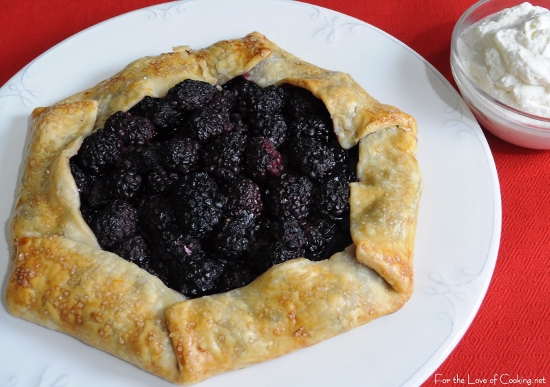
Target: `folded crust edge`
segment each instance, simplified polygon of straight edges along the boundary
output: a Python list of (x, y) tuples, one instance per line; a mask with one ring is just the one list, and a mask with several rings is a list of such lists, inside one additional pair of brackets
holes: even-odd
[[(375, 318), (398, 310), (410, 296), (412, 289), (412, 249), (416, 227), (415, 216), (421, 189), (421, 182), (415, 157), (417, 128), (414, 118), (391, 106), (378, 103), (346, 74), (320, 69), (287, 53), (258, 33), (253, 33), (241, 40), (220, 42), (204, 50), (172, 53), (138, 60), (114, 77), (48, 108), (37, 108), (33, 114), (33, 131), (28, 154), (45, 154), (66, 127), (76, 128), (74, 120), (81, 120), (76, 131), (63, 138), (73, 146), (63, 154), (67, 163), (60, 163), (58, 169), (68, 169), (68, 159), (78, 149), (83, 137), (100, 127), (108, 116), (118, 110), (126, 110), (146, 95), (163, 96), (170, 85), (189, 77), (220, 84), (244, 72), (260, 84), (288, 83), (305, 88), (324, 101), (332, 116), (341, 145), (346, 148), (359, 143), (367, 156), (378, 133), (388, 133), (400, 144), (406, 143), (398, 153), (409, 157), (416, 179), (411, 179), (407, 194), (416, 189), (416, 195), (408, 197), (414, 204), (406, 210), (409, 221), (403, 225), (408, 231), (403, 243), (404, 251), (397, 257), (405, 263), (395, 271), (385, 270), (396, 262), (376, 258), (377, 250), (367, 248), (372, 241), (363, 236), (353, 237), (358, 249), (350, 248), (322, 263), (298, 259), (274, 267), (247, 287), (223, 294), (189, 301), (166, 288), (159, 280), (118, 257), (105, 251), (96, 256), (97, 242), (87, 226), (81, 224), (82, 219), (73, 212), (60, 214), (43, 189), (57, 181), (46, 172), (55, 160), (27, 158), (24, 177), (16, 198), (16, 209), (12, 218), (13, 266), (6, 297), (10, 312), (17, 316), (69, 334), (118, 356), (175, 383), (192, 384), (218, 373), (277, 357), (296, 349), (314, 344), (363, 324)], [(63, 319), (63, 313), (72, 313), (86, 295), (86, 290), (60, 310), (49, 297), (52, 289), (64, 289), (65, 285), (86, 286), (86, 282), (75, 282), (60, 259), (57, 248), (65, 252), (76, 249), (73, 259), (77, 267), (86, 267), (84, 256), (89, 255), (113, 264), (117, 269), (106, 273), (95, 267), (94, 273), (100, 273), (110, 280), (117, 273), (154, 284), (150, 291), (161, 294), (163, 300), (143, 312), (151, 318), (153, 330), (159, 334), (168, 360), (159, 361), (143, 355), (143, 349), (133, 348), (120, 350), (120, 341), (132, 340), (121, 336), (114, 341), (96, 339), (107, 331), (95, 325), (83, 325), (80, 331)], [(197, 336), (197, 311), (208, 314), (231, 308), (244, 321), (252, 321), (259, 328), (248, 332), (236, 327), (236, 333), (241, 339), (254, 333), (258, 336), (247, 342), (234, 339), (233, 356), (227, 356), (219, 342), (220, 335)], [(346, 113), (336, 101), (337, 96), (350, 88), (356, 91), (360, 107)], [(136, 67), (146, 72), (175, 61), (184, 63), (175, 70), (156, 74), (147, 80), (134, 79)], [(151, 293), (143, 294), (129, 283), (124, 283), (120, 294), (131, 298), (135, 292), (150, 303)], [(374, 192), (383, 186), (360, 173), (360, 187)], [(236, 65), (222, 53), (237, 43), (240, 54)], [(285, 61), (293, 74), (286, 76), (271, 70), (281, 60)], [(218, 315), (218, 321), (201, 319), (203, 326), (224, 326), (225, 317)], [(74, 208), (77, 193), (73, 181), (72, 186), (62, 188), (63, 194), (73, 197)], [(44, 249), (54, 253), (58, 260), (39, 262)], [(49, 228), (37, 228), (25, 220), (41, 218)], [(61, 273), (66, 282), (48, 281), (48, 274)], [(73, 124), (54, 122), (62, 116), (73, 117)], [(269, 302), (264, 302), (260, 296), (266, 290), (270, 291)], [(263, 304), (270, 310), (268, 318), (258, 307)], [(210, 341), (211, 348), (203, 348), (200, 340)], [(48, 268), (39, 276), (36, 269), (42, 265)], [(24, 186), (28, 181), (38, 181), (34, 187)], [(278, 281), (276, 277), (285, 278), (290, 287)], [(92, 307), (101, 309), (98, 297)], [(301, 285), (306, 276), (310, 281), (306, 287)], [(400, 157), (388, 156), (388, 164)], [(170, 350), (166, 345), (167, 337), (172, 344)], [(326, 289), (327, 280), (335, 287)], [(352, 198), (358, 190), (352, 185)], [(78, 118), (79, 110), (85, 111), (84, 116)], [(236, 304), (227, 306), (229, 298)], [(41, 137), (48, 129), (51, 135)], [(340, 323), (327, 325), (328, 320)], [(33, 173), (38, 179), (29, 179)]]

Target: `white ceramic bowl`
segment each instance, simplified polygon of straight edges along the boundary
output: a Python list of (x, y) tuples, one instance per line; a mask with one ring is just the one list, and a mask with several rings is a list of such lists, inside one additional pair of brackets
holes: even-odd
[[(457, 40), (465, 29), (488, 16), (500, 11), (523, 3), (526, 0), (483, 0), (474, 4), (463, 14), (454, 27), (451, 45), (451, 68), (453, 76), (464, 99), (481, 125), (486, 129), (504, 140), (523, 147), (538, 149), (550, 149), (550, 118), (539, 117), (515, 109), (497, 100), (481, 89), (472, 78), (468, 76), (460, 60), (457, 49)], [(550, 9), (550, 0), (531, 0), (530, 3)]]

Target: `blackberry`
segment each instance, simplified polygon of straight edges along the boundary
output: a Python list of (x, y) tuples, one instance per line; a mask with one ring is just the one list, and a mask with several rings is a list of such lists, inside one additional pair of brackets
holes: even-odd
[(154, 235), (176, 224), (176, 216), (168, 200), (159, 195), (148, 195), (141, 199), (138, 207), (139, 221), (140, 227), (149, 233)]
[(357, 165), (359, 157), (358, 152), (358, 146), (354, 146), (348, 150), (345, 150), (338, 145), (332, 145), (333, 150), (333, 154), (335, 155), (336, 166), (331, 173), (331, 176), (338, 177), (344, 181), (348, 182), (357, 182)]
[(349, 232), (349, 181), (356, 181), (357, 147), (348, 151), (341, 148), (333, 131), (329, 113), (321, 101), (308, 91), (292, 86), (270, 86), (263, 88), (241, 76), (226, 83), (221, 90), (205, 82), (187, 80), (173, 87), (164, 98), (146, 97), (126, 113), (117, 112), (107, 120), (104, 129), (95, 132), (85, 140), (78, 154), (70, 160), (70, 168), (81, 197), (81, 213), (103, 247), (142, 267), (189, 298), (231, 290), (245, 285), (275, 264), (303, 256), (315, 260), (324, 259), (351, 243)]
[(102, 130), (97, 130), (84, 139), (77, 156), (77, 160), (84, 171), (91, 174), (96, 175), (102, 174), (108, 169), (117, 163), (120, 158), (120, 152), (117, 146), (117, 138), (115, 134), (111, 132)]
[(157, 166), (157, 167), (146, 175), (145, 182), (145, 188), (147, 192), (154, 193), (168, 193), (171, 189), (175, 182), (179, 179), (179, 175), (175, 172), (165, 171), (161, 166)]
[(338, 177), (334, 177), (322, 182), (314, 195), (314, 206), (317, 213), (323, 216), (334, 219), (340, 219), (349, 212), (350, 207), (349, 202), (350, 190), (348, 182)]
[(290, 249), (281, 242), (276, 242), (272, 243), (263, 243), (250, 251), (246, 258), (248, 264), (252, 269), (256, 275), (262, 274), (263, 273), (273, 266), (301, 256), (303, 255), (303, 250), (298, 250)]
[(187, 123), (185, 129), (189, 136), (198, 141), (204, 141), (219, 135), (226, 131), (230, 131), (233, 127), (229, 118), (229, 113), (223, 110), (219, 110), (216, 105), (206, 105), (203, 109), (195, 111)]
[(129, 200), (133, 199), (139, 193), (142, 183), (142, 176), (135, 171), (122, 168), (118, 168), (108, 176), (106, 184), (110, 192), (111, 197), (120, 199)]
[(161, 135), (165, 135), (173, 132), (183, 124), (183, 117), (180, 112), (172, 108), (168, 102), (162, 98), (155, 98), (147, 96), (136, 104), (128, 111), (132, 116), (148, 118), (154, 126), (156, 132)]
[(263, 238), (258, 240), (250, 250), (249, 254), (246, 257), (247, 263), (253, 270), (258, 275), (264, 272), (274, 265), (285, 262), (292, 259), (304, 256), (306, 241), (305, 235), (299, 223), (295, 220), (288, 220), (270, 221), (264, 223)]
[(91, 228), (95, 235), (101, 247), (106, 249), (128, 237), (133, 235), (136, 231), (138, 218), (136, 209), (130, 204), (124, 200), (116, 199), (99, 212), (92, 223)]
[(171, 200), (178, 222), (182, 231), (196, 238), (201, 238), (211, 231), (218, 222), (223, 214), (224, 207), (226, 199), (219, 190), (214, 180), (204, 173), (193, 173), (195, 174), (186, 175), (181, 178), (173, 189), (171, 196)]
[(283, 88), (279, 86), (275, 85), (271, 85), (264, 88), (258, 93), (256, 101), (256, 105), (253, 107), (256, 111), (268, 113), (276, 113), (280, 112), (283, 108), (288, 98), (288, 92)]
[[(187, 265), (191, 260), (204, 257), (204, 253), (201, 249), (200, 243), (195, 239), (185, 235), (174, 225), (170, 225), (155, 236), (155, 241), (158, 242), (159, 249), (163, 255), (162, 260), (170, 262), (165, 265), (168, 269), (172, 264), (181, 265)], [(168, 276), (170, 273), (166, 273)]]
[(291, 122), (289, 127), (289, 131), (295, 138), (302, 137), (312, 138), (325, 143), (329, 143), (330, 141), (335, 135), (333, 130), (332, 123), (328, 124), (323, 118), (317, 115), (306, 115), (308, 116), (303, 116)]
[(220, 92), (216, 92), (211, 99), (208, 104), (212, 107), (216, 108), (217, 110), (222, 111), (228, 112), (232, 110), (236, 102), (236, 98), (234, 94), (230, 91), (222, 89)]
[(327, 247), (331, 241), (335, 238), (339, 230), (338, 224), (323, 218), (314, 218), (304, 227), (304, 236), (306, 241), (305, 248), (305, 257), (311, 260), (316, 261), (327, 259), (337, 251), (328, 250)]
[(257, 236), (257, 240), (272, 240), (276, 234), (278, 225), (277, 226), (278, 220), (271, 217), (265, 213), (257, 219), (258, 227)]
[(170, 104), (170, 105), (180, 111), (187, 111), (197, 109), (202, 107), (212, 99), (215, 94), (220, 92), (213, 86), (206, 82), (187, 79), (172, 87), (166, 95), (166, 99)]
[(138, 149), (126, 154), (124, 159), (119, 162), (119, 167), (124, 167), (128, 169), (133, 169), (140, 173), (143, 173), (151, 171), (161, 165), (161, 156), (164, 150), (162, 148), (161, 143), (153, 142), (142, 148)]
[(245, 134), (249, 132), (249, 128), (247, 123), (244, 120), (242, 116), (238, 113), (231, 113), (230, 116), (230, 121), (233, 126), (233, 131), (236, 132), (240, 133)]
[(121, 158), (114, 167), (118, 169), (129, 170), (135, 171), (140, 173), (144, 171), (143, 164), (140, 154), (144, 148), (138, 148), (133, 151), (123, 154)]
[(264, 242), (271, 243), (280, 242), (289, 249), (300, 252), (306, 243), (303, 229), (301, 224), (295, 219), (288, 219), (284, 220), (280, 219), (274, 219), (267, 217), (262, 217), (259, 222), (259, 229), (257, 233), (257, 240), (263, 239)]
[(287, 138), (287, 125), (283, 116), (279, 114), (267, 114), (262, 112), (252, 114), (249, 120), (250, 125), (253, 129), (255, 136), (262, 137), (268, 139), (273, 146), (273, 147), (278, 148), (283, 145)]
[(299, 223), (294, 219), (293, 219), (279, 221), (274, 223), (273, 232), (273, 236), (275, 240), (280, 242), (286, 247), (291, 250), (295, 251), (299, 251), (303, 247), (305, 243), (305, 239), (304, 232), (301, 227)]
[[(350, 151), (343, 149), (336, 140), (331, 141), (327, 144), (333, 155), (335, 163), (338, 165), (349, 164), (353, 161), (350, 155)], [(357, 163), (357, 160), (355, 160), (354, 167)]]
[(93, 185), (93, 180), (86, 174), (82, 170), (77, 164), (74, 157), (69, 160), (69, 164), (72, 175), (78, 190), (81, 196), (87, 194), (91, 189)]
[(117, 136), (117, 148), (123, 153), (130, 151), (137, 147), (141, 147), (152, 141), (156, 133), (155, 129), (149, 119), (137, 116), (133, 116), (129, 113), (118, 111), (110, 116), (106, 121), (103, 130), (111, 132)]
[(219, 223), (217, 232), (212, 239), (212, 244), (215, 251), (227, 257), (237, 257), (247, 252), (254, 241), (255, 232), (257, 228), (254, 222), (251, 218), (238, 218), (234, 220), (228, 219)]
[(166, 100), (159, 98), (154, 98), (147, 96), (127, 112), (135, 116), (146, 117), (151, 121), (155, 129), (160, 135), (165, 136), (171, 134), (183, 125), (184, 118), (182, 114), (173, 108)]
[(97, 210), (92, 208), (81, 206), (80, 210), (83, 218), (87, 225), (90, 226), (93, 222), (94, 219), (97, 214)]
[(257, 104), (263, 89), (257, 84), (242, 77), (237, 77), (224, 85), (225, 88), (233, 92), (235, 99), (235, 111), (243, 117), (247, 117)]
[(326, 146), (315, 140), (308, 138), (295, 138), (288, 145), (288, 156), (289, 164), (301, 172), (301, 173), (314, 180), (321, 179), (332, 171), (336, 164), (334, 158), (334, 156), (329, 147)]
[(252, 111), (267, 113), (279, 113), (283, 108), (288, 98), (288, 92), (283, 88), (277, 85), (273, 85), (262, 88), (255, 83), (241, 76), (233, 79), (224, 85), (224, 88), (232, 91), (236, 98), (235, 110), (239, 113), (243, 113), (245, 116)]
[(350, 182), (356, 182), (358, 181), (357, 176), (357, 167), (356, 163), (354, 164), (349, 163), (341, 166), (338, 168), (338, 172), (337, 176), (338, 176), (345, 181)]
[(282, 156), (267, 139), (260, 137), (255, 137), (250, 142), (245, 151), (245, 170), (252, 180), (258, 183), (262, 183), (278, 176), (284, 172), (283, 160)]
[(150, 118), (151, 113), (155, 108), (160, 99), (151, 97), (150, 96), (146, 96), (127, 111), (132, 115), (146, 118)]
[(149, 248), (145, 240), (142, 236), (138, 234), (127, 238), (114, 245), (112, 249), (112, 252), (123, 258), (128, 261), (136, 264), (141, 267), (144, 263), (150, 259), (150, 255)]
[(91, 184), (91, 188), (86, 192), (81, 194), (81, 198), (85, 204), (91, 208), (96, 209), (101, 209), (105, 207), (112, 199), (111, 195), (111, 191), (108, 186), (106, 178), (96, 178)]
[(218, 281), (222, 275), (224, 269), (222, 264), (217, 260), (210, 258), (205, 258), (203, 259), (190, 261), (188, 265), (182, 269), (180, 278), (183, 277), (184, 282), (179, 286), (179, 290), (186, 296), (189, 298), (195, 298), (216, 293), (216, 286)]
[(352, 244), (353, 242), (350, 231), (350, 218), (349, 213), (341, 219), (333, 221), (338, 229), (336, 234), (328, 243), (325, 248), (325, 254), (322, 258), (328, 258), (335, 253), (342, 251)]
[(200, 144), (199, 143), (188, 138), (173, 138), (161, 144), (162, 153), (161, 156), (161, 161), (166, 168), (172, 171), (177, 171), (178, 173), (185, 174), (189, 173), (195, 170), (199, 157)]
[(272, 215), (276, 218), (286, 220), (291, 219), (295, 219), (302, 222), (309, 215), (312, 188), (313, 186), (309, 179), (303, 176), (285, 174), (270, 183), (271, 193), (271, 200), (269, 204)]
[(222, 275), (219, 277), (217, 285), (217, 291), (219, 293), (228, 291), (248, 285), (249, 283), (253, 281), (254, 277), (248, 266), (239, 260), (234, 259), (229, 261), (224, 265), (224, 269)]
[(287, 115), (293, 120), (298, 119), (303, 116), (312, 114), (330, 118), (330, 116), (322, 100), (317, 98), (308, 90), (298, 87), (291, 87), (287, 89), (288, 93), (288, 96), (284, 110)]
[(176, 290), (178, 283), (172, 281), (172, 278), (167, 274), (173, 273), (177, 267), (177, 263), (169, 260), (160, 260), (158, 254), (152, 254), (150, 259), (145, 261), (141, 262), (140, 267), (161, 280), (165, 285), (171, 288)]
[(244, 177), (243, 179), (236, 182), (229, 190), (227, 197), (227, 209), (226, 213), (231, 217), (250, 217), (255, 218), (259, 217), (262, 211), (263, 207), (261, 193), (259, 186), (251, 180)]
[(205, 146), (202, 159), (208, 173), (222, 181), (231, 179), (240, 173), (242, 161), (241, 159), (246, 145), (246, 138), (243, 134), (235, 132), (230, 132), (221, 135)]
[(158, 132), (163, 135), (168, 135), (172, 133), (182, 126), (184, 122), (184, 117), (177, 111), (172, 108), (167, 102), (163, 101), (159, 101), (152, 110), (149, 114), (150, 119), (153, 123)]

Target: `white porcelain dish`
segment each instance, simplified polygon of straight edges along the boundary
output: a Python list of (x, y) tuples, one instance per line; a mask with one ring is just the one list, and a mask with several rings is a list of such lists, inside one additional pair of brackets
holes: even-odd
[[(516, 6), (527, 0), (483, 0), (476, 3), (466, 10), (454, 27), (451, 44), (451, 67), (453, 76), (464, 99), (481, 125), (486, 129), (507, 142), (524, 147), (536, 149), (550, 149), (550, 117), (539, 117), (520, 111), (497, 100), (482, 89), (468, 74), (460, 58), (457, 41), (465, 30), (488, 16), (508, 8)], [(550, 0), (530, 0), (529, 2), (534, 5), (550, 8)]]
[[(424, 180), (424, 192), (421, 203), (415, 257), (416, 288), (411, 300), (398, 312), (315, 346), (245, 369), (224, 374), (203, 382), (200, 386), (332, 386), (337, 385), (418, 386), (432, 374), (457, 344), (470, 324), (487, 290), (496, 261), (501, 229), (501, 203), (498, 179), (493, 159), (481, 129), (459, 95), (430, 64), (395, 38), (361, 21), (330, 10), (303, 3), (278, 0), (203, 0), (173, 2), (135, 11), (100, 24), (68, 39), (34, 60), (0, 89), (0, 217), (4, 222), (4, 237), (0, 241), (0, 275), (3, 301), (9, 272), (8, 226), (6, 222), (12, 210), (15, 190), (19, 178), (30, 113), (34, 107), (49, 105), (71, 94), (86, 88), (111, 75), (135, 58), (170, 51), (173, 46), (187, 44), (198, 49), (221, 39), (240, 37), (256, 29), (287, 50), (322, 67), (348, 72), (378, 100), (397, 106), (416, 117), (419, 125), (419, 160)], [(65, 335), (10, 316), (3, 302), (0, 311), (0, 386), (65, 386), (84, 387), (99, 386), (138, 387), (171, 385), (125, 362)]]

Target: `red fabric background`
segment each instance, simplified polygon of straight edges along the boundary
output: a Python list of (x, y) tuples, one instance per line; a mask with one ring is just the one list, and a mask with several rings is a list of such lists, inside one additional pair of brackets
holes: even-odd
[[(550, 152), (525, 149), (507, 143), (486, 132), (489, 144), (494, 156), (501, 184), (503, 215), (501, 244), (495, 272), (486, 297), (470, 328), (456, 348), (436, 372), (438, 379), (455, 377), (490, 378), (495, 374), (506, 374), (528, 378), (545, 378), (546, 384), (550, 384), (550, 176)], [(0, 85), (5, 83), (31, 60), (66, 38), (92, 25), (128, 11), (163, 2), (162, 0), (94, 0), (90, 1), (64, 0), (37, 1), (33, 0), (3, 1), (0, 16)], [(419, 0), (415, 1), (389, 0), (350, 1), (346, 0), (307, 0), (307, 2), (336, 10), (367, 22), (389, 33), (415, 50), (437, 68), (453, 85), (449, 62), (451, 33), (455, 22), (474, 0)], [(435, 374), (426, 379), (425, 386), (436, 385)]]

